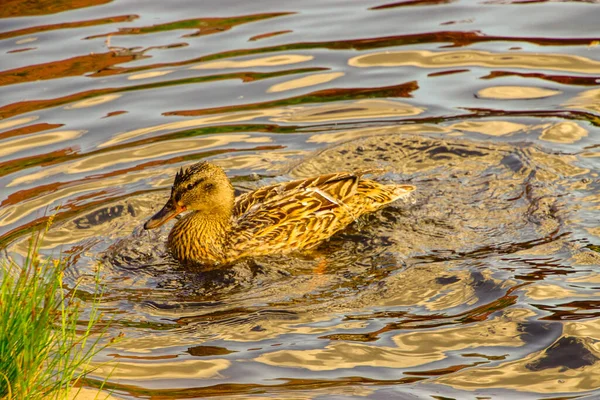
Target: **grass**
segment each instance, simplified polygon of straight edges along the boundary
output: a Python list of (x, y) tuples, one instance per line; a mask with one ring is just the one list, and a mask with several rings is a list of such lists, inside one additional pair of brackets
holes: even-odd
[(99, 273), (95, 274), (95, 288), (86, 322), (79, 323), (85, 311), (81, 302), (76, 296), (77, 288), (67, 288), (63, 282), (64, 272), (68, 265), (68, 259), (42, 258), (39, 253), (43, 232), (31, 237), (28, 253), (22, 266), (12, 261), (2, 260), (0, 272), (0, 400), (23, 399), (63, 399), (77, 395), (77, 383), (92, 371), (90, 361), (103, 347), (100, 342), (106, 335), (107, 328), (97, 329), (101, 318), (99, 307), (102, 296)]

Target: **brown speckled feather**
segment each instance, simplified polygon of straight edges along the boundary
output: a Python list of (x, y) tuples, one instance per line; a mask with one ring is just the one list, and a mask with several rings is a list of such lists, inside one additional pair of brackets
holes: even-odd
[(326, 174), (319, 177), (273, 185), (240, 196), (235, 203), (229, 246), (235, 253), (230, 255), (234, 258), (271, 253), (277, 253), (313, 247), (351, 223), (363, 213), (373, 211), (411, 191), (413, 187), (405, 186), (400, 191), (397, 186), (386, 186), (351, 173)]
[(359, 175), (348, 173), (334, 173), (306, 179), (302, 179), (268, 186), (260, 188), (255, 191), (243, 194), (236, 198), (233, 213), (234, 216), (240, 216), (249, 210), (253, 205), (265, 203), (269, 200), (281, 196), (306, 188), (319, 188), (333, 194), (344, 200), (349, 196), (353, 195)]

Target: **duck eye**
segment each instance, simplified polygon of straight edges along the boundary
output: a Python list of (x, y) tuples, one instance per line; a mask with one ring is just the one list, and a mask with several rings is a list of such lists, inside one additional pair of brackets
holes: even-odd
[(194, 186), (194, 185), (190, 183), (190, 184), (187, 185), (187, 190), (191, 190)]

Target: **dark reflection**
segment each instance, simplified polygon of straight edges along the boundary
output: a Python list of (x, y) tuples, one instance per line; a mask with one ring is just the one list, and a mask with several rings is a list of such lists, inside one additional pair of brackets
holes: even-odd
[(478, 365), (483, 365), (488, 363), (486, 362), (475, 362), (471, 364), (458, 364), (451, 367), (439, 369), (424, 371), (409, 371), (403, 372), (408, 375), (427, 376), (436, 376), (454, 373), (463, 369), (471, 367), (474, 367)]
[(553, 342), (562, 334), (562, 325), (558, 323), (552, 323), (535, 321), (521, 322), (518, 329), (520, 333), (520, 338), (527, 343), (535, 343), (539, 345), (549, 346)]
[(191, 347), (186, 351), (191, 355), (197, 357), (203, 357), (212, 356), (225, 355), (233, 353), (236, 353), (236, 351), (232, 351), (222, 347), (214, 346), (206, 346), (200, 345), (198, 346)]
[(492, 361), (496, 361), (505, 360), (507, 356), (506, 355), (494, 356), (476, 353), (469, 353), (465, 354), (462, 354), (463, 357), (472, 357), (483, 358)]
[(580, 338), (566, 336), (562, 337), (543, 352), (542, 356), (533, 362), (526, 364), (526, 368), (532, 371), (541, 371), (546, 369), (559, 367), (561, 372), (571, 369), (575, 369), (595, 364), (600, 359), (586, 347), (584, 341)]
[(446, 277), (437, 277), (436, 279), (436, 283), (443, 285), (451, 284), (459, 281), (461, 279), (455, 276), (448, 276)]
[(391, 3), (378, 6), (370, 8), (370, 10), (382, 10), (386, 9), (402, 7), (419, 6), (426, 6), (430, 5), (431, 6), (435, 5), (451, 3), (456, 0), (407, 0), (409, 1), (404, 1)]
[(294, 31), (288, 30), (285, 30), (281, 31), (271, 32), (264, 34), (256, 35), (250, 38), (249, 41), (254, 41), (269, 38), (275, 36), (293, 32)]
[(267, 13), (263, 14), (236, 16), (221, 18), (202, 18), (176, 21), (150, 26), (121, 28), (115, 32), (87, 37), (86, 39), (91, 39), (99, 37), (118, 35), (135, 35), (146, 34), (176, 30), (181, 30), (198, 29), (195, 33), (182, 36), (185, 37), (192, 37), (218, 33), (229, 30), (236, 26), (272, 18), (289, 15), (294, 13)]
[(117, 205), (109, 208), (104, 208), (93, 212), (80, 218), (78, 218), (73, 221), (75, 225), (78, 229), (89, 229), (91, 226), (106, 223), (113, 219), (121, 217), (125, 211), (135, 218), (135, 212), (134, 208), (130, 204), (126, 207), (122, 205)]

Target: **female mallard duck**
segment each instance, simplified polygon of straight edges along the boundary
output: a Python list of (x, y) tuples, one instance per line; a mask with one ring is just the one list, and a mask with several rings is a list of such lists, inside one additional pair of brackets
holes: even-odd
[(385, 185), (361, 177), (361, 173), (334, 173), (267, 186), (235, 198), (233, 188), (224, 171), (219, 167), (206, 162), (200, 162), (176, 174), (170, 197), (164, 207), (144, 224), (145, 229), (156, 228), (184, 211), (192, 211), (175, 223), (168, 237), (168, 247), (173, 256), (183, 263), (216, 264), (228, 263), (243, 257), (285, 253), (314, 247), (351, 223), (364, 213), (372, 212), (397, 199), (404, 197), (414, 190), (414, 186), (393, 184)]

